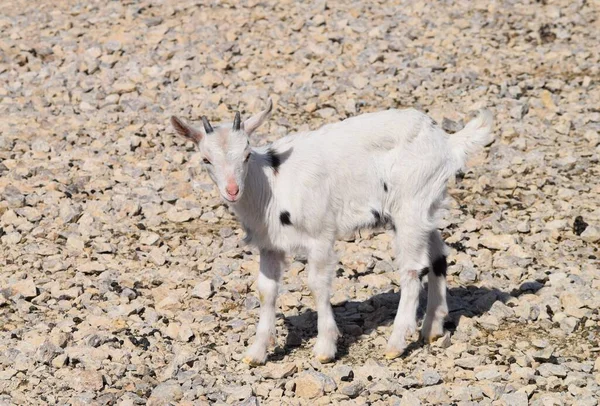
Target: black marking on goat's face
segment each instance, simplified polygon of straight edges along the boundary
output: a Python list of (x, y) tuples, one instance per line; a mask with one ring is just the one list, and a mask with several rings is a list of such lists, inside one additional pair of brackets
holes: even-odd
[(434, 261), (432, 265), (432, 267), (434, 274), (438, 277), (444, 276), (444, 278), (447, 274), (447, 263), (446, 256), (442, 256)]
[(386, 192), (388, 192), (388, 187), (386, 182), (383, 183), (384, 192), (388, 193)]
[(432, 118), (430, 118), (431, 124), (432, 126), (436, 126), (439, 124)]
[(284, 225), (292, 225), (292, 223), (290, 217), (290, 213), (287, 211), (282, 211), (280, 215), (280, 220), (283, 226)]
[(388, 214), (384, 213), (381, 213), (374, 209), (371, 209), (371, 212), (374, 218), (374, 222), (371, 226), (375, 228), (380, 227), (384, 227), (387, 225), (392, 225), (395, 231), (395, 227), (391, 218)]
[(429, 273), (429, 269), (430, 268), (426, 267), (422, 269), (421, 270), (419, 273), (419, 279), (421, 280)]
[(270, 148), (269, 148), (267, 152), (268, 163), (275, 173), (276, 174), (277, 174), (280, 164), (281, 166), (281, 161), (280, 157), (276, 151)]
[(381, 215), (377, 210), (373, 209), (371, 209), (371, 213), (372, 213), (375, 219), (375, 224), (377, 225), (381, 223)]

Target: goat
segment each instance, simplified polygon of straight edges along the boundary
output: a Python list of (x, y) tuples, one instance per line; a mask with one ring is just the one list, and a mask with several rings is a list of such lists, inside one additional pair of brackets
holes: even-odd
[(395, 110), (364, 114), (322, 127), (318, 130), (288, 135), (267, 146), (251, 148), (248, 137), (271, 115), (272, 103), (270, 98), (266, 109), (242, 122), (238, 111), (233, 122), (214, 127), (202, 116), (203, 127), (195, 128), (174, 116), (170, 119), (177, 133), (197, 145), (208, 173), (242, 224), (248, 242), (260, 250), (260, 263), (257, 284), (261, 305), (255, 340), (246, 353), (244, 361), (251, 365), (265, 364), (269, 345), (275, 338), (276, 301), (286, 253), (303, 252), (308, 258), (308, 286), (312, 292), (318, 313), (318, 334), (313, 353), (321, 363), (335, 360), (338, 331), (330, 302), (331, 285), (337, 262), (333, 247), (336, 239), (360, 229), (390, 224), (395, 232), (395, 256), (400, 275), (401, 298), (385, 354), (385, 358), (392, 359), (402, 355), (407, 346), (406, 337), (417, 329), (416, 313), (422, 277), (428, 273), (428, 302), (421, 334), (429, 342), (443, 335), (443, 323), (448, 311), (446, 296), (447, 248), (436, 226), (436, 218), (446, 198), (446, 181), (464, 165), (469, 154), (491, 142), (492, 114), (484, 110), (461, 131), (449, 137), (428, 115), (413, 109)]

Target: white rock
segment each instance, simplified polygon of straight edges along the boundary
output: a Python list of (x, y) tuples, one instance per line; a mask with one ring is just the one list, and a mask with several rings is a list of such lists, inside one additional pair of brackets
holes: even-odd
[(594, 243), (600, 240), (600, 230), (598, 227), (592, 226), (588, 226), (583, 232), (580, 237), (585, 241), (589, 243)]
[(212, 280), (205, 280), (207, 281), (200, 282), (196, 284), (191, 294), (194, 298), (206, 299), (210, 298), (214, 292), (214, 288), (213, 285)]
[(10, 285), (11, 295), (12, 296), (19, 294), (28, 299), (37, 296), (37, 288), (34, 282), (31, 278), (27, 278), (29, 279), (24, 279), (14, 283)]

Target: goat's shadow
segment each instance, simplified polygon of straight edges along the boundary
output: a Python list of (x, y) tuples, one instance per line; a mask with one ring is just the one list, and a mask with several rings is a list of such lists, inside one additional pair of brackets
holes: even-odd
[[(361, 339), (361, 335), (371, 333), (380, 326), (391, 325), (395, 318), (401, 293), (390, 289), (388, 291), (380, 293), (364, 301), (347, 301), (333, 307), (335, 319), (342, 336), (338, 341), (337, 359), (342, 359), (349, 354), (350, 347)], [(482, 315), (489, 311), (495, 301), (505, 302), (511, 297), (518, 296), (522, 291), (516, 290), (509, 293), (493, 288), (468, 286), (466, 287), (449, 287), (447, 291), (449, 314), (446, 318), (444, 329), (453, 334), (462, 316), (471, 317)], [(317, 335), (317, 312), (310, 309), (294, 316), (284, 316), (284, 324), (288, 331), (284, 347), (278, 349), (269, 359), (280, 360)], [(427, 286), (421, 292), (418, 310), (418, 320), (422, 320), (426, 306)], [(405, 352), (405, 356), (423, 345), (420, 341), (411, 343)], [(541, 287), (534, 286), (527, 289), (535, 291)]]

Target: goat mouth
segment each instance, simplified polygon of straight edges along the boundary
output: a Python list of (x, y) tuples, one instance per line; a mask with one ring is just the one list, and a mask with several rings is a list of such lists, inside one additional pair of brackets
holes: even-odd
[(235, 202), (239, 201), (241, 195), (239, 194), (234, 197), (227, 195), (223, 195), (224, 199), (229, 202), (232, 203), (237, 203)]

